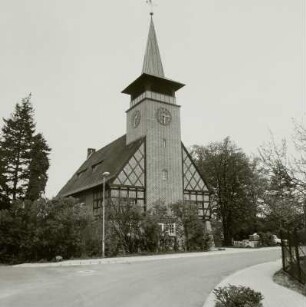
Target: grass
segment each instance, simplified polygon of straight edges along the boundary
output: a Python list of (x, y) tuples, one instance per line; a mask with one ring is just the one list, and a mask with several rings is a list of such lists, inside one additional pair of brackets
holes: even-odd
[(297, 292), (305, 296), (306, 296), (306, 285), (304, 285), (304, 286), (294, 279), (288, 274), (282, 270), (281, 270), (277, 272), (276, 272), (273, 277), (273, 281), (278, 284), (285, 287)]

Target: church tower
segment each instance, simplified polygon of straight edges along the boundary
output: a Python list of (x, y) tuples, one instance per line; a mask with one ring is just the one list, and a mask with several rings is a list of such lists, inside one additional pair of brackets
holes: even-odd
[(183, 199), (183, 181), (182, 158), (181, 132), (180, 115), (180, 107), (176, 102), (176, 91), (183, 87), (184, 84), (165, 78), (152, 15), (151, 16), (150, 26), (143, 66), (142, 74), (123, 91), (123, 93), (130, 95), (130, 108), (126, 111), (127, 119), (127, 134), (126, 139), (127, 145), (140, 138), (145, 137), (146, 151), (146, 192), (147, 204), (149, 205), (157, 201), (162, 201), (169, 204)]

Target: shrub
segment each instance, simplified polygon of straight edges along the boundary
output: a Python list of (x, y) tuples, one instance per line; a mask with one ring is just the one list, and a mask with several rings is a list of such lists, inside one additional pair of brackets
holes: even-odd
[(262, 306), (261, 301), (264, 299), (261, 293), (255, 291), (248, 287), (231, 285), (224, 287), (219, 287), (212, 292), (215, 294), (217, 301), (216, 307), (258, 307)]
[(306, 228), (303, 229), (297, 232), (297, 234), (299, 242), (303, 243), (301, 244), (306, 244)]
[(8, 210), (0, 210), (0, 262), (9, 263), (17, 263), (27, 261), (38, 261), (41, 259), (51, 260), (58, 255), (61, 255), (64, 259), (68, 259), (73, 256), (80, 257), (82, 250), (82, 238), (81, 233), (90, 221), (87, 214), (86, 208), (72, 198), (46, 200), (42, 199), (33, 202), (28, 200), (13, 202)]
[(259, 232), (258, 235), (260, 236), (260, 240), (261, 246), (271, 246), (275, 245), (274, 241), (273, 240), (273, 233), (269, 232)]
[[(205, 225), (203, 221), (199, 219), (197, 208), (196, 206), (181, 202), (175, 203), (170, 205), (173, 217), (176, 221), (177, 226), (177, 237), (181, 237), (184, 244), (184, 249), (187, 251), (198, 251), (209, 250), (211, 243), (211, 238), (206, 231)], [(178, 229), (181, 228), (181, 231)]]

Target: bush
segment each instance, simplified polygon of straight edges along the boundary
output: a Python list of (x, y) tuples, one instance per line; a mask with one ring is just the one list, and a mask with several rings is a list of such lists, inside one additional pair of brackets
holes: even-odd
[[(9, 209), (0, 210), (0, 263), (14, 263), (38, 261), (53, 261), (59, 254), (63, 259), (97, 257), (101, 256), (102, 226), (102, 219), (94, 219), (88, 211), (87, 207), (82, 205), (78, 200), (71, 198), (59, 199), (55, 198), (50, 200), (42, 199), (35, 201), (26, 200), (13, 202)], [(210, 244), (210, 235), (206, 233), (204, 222), (199, 220), (196, 209), (187, 207), (182, 204), (177, 204), (173, 214), (169, 213), (167, 206), (157, 204), (144, 214), (142, 207), (126, 204), (109, 202), (106, 212), (105, 241), (105, 254), (110, 257), (129, 254), (141, 254), (176, 251), (181, 249), (189, 251), (198, 251), (208, 249)], [(162, 231), (159, 222), (168, 223), (176, 223), (176, 237), (169, 235), (167, 228)]]
[(261, 293), (255, 291), (248, 287), (229, 285), (225, 287), (219, 287), (212, 292), (215, 294), (217, 301), (216, 307), (258, 307), (262, 306), (261, 301), (264, 299)]
[[(199, 219), (197, 208), (196, 206), (180, 202), (178, 202), (171, 205), (170, 206), (173, 216), (176, 221), (177, 227), (177, 237), (182, 239), (183, 243), (184, 250), (191, 252), (192, 251), (198, 251), (209, 250), (211, 243), (211, 237), (207, 232), (203, 220)], [(181, 231), (178, 229), (181, 228)]]
[(260, 240), (261, 246), (274, 246), (275, 244), (275, 242), (273, 240), (273, 233), (269, 232), (259, 232), (258, 235), (260, 236)]
[(42, 259), (51, 260), (59, 254), (65, 259), (73, 257), (80, 257), (82, 252), (82, 233), (90, 221), (85, 207), (72, 198), (65, 199), (57, 199), (47, 200), (41, 199), (33, 202), (28, 200), (12, 202), (10, 209), (0, 211), (0, 262), (7, 263), (16, 263), (28, 261), (38, 261)]
[(298, 240), (300, 243), (305, 244), (306, 244), (306, 228), (303, 229), (297, 232)]

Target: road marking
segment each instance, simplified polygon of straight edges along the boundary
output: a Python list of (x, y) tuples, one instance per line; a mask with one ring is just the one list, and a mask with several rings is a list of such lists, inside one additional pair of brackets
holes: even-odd
[(79, 270), (81, 271), (77, 271), (77, 273), (84, 274), (92, 274), (96, 271), (92, 270)]

